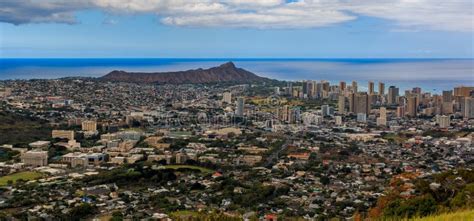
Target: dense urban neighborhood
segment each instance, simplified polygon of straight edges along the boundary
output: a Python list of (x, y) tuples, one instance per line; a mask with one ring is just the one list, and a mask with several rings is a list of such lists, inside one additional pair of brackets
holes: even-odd
[(375, 82), (281, 81), (267, 79), (252, 83), (230, 82), (187, 84), (165, 84), (128, 82), (93, 78), (64, 78), (48, 80), (0, 80), (0, 220), (144, 220), (281, 220), (294, 219), (317, 220), (375, 220), (385, 218), (409, 218), (474, 207), (474, 86), (457, 86), (438, 94), (414, 88), (403, 91), (396, 85), (386, 85), (382, 82)]

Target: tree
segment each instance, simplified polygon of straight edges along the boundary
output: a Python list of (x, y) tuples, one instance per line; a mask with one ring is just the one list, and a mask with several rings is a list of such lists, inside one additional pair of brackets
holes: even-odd
[(88, 203), (83, 203), (78, 206), (74, 207), (73, 207), (69, 213), (69, 218), (72, 220), (79, 220), (94, 214), (97, 212), (97, 207)]
[(324, 185), (328, 185), (330, 182), (330, 181), (329, 177), (325, 176), (323, 176), (320, 178), (320, 182)]
[(120, 211), (114, 211), (112, 214), (112, 219), (111, 217), (110, 221), (122, 221), (124, 216), (123, 215)]

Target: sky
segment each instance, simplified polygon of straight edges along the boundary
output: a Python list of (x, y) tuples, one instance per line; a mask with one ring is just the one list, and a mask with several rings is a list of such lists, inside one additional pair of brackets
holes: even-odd
[(274, 0), (0, 0), (0, 58), (143, 58), (147, 57), (186, 58), (474, 58), (474, 0), (302, 0), (296, 1)]

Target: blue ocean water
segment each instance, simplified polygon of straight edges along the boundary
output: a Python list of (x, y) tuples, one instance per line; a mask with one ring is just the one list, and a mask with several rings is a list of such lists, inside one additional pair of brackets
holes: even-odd
[(418, 86), (427, 91), (437, 91), (451, 89), (455, 86), (463, 85), (474, 86), (474, 59), (227, 59), (179, 59), (145, 58), (123, 59), (115, 58), (113, 59), (0, 59), (0, 80), (13, 79), (47, 79), (74, 76), (97, 77), (103, 76), (113, 70), (138, 71), (149, 72), (185, 70), (199, 68), (209, 68), (230, 61), (234, 62), (237, 66), (248, 70), (261, 76), (282, 80), (327, 80), (334, 83), (341, 81), (358, 81), (361, 88), (365, 87), (368, 81), (385, 82), (387, 86), (396, 85), (404, 89)]

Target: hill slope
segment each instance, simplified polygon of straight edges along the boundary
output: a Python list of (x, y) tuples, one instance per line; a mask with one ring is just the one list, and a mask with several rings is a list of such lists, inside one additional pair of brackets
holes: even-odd
[(0, 109), (0, 145), (5, 144), (14, 144), (18, 146), (25, 146), (29, 143), (34, 141), (48, 139), (51, 135), (51, 128), (47, 122), (45, 121), (5, 111)]
[(448, 213), (437, 215), (430, 216), (422, 218), (416, 218), (412, 220), (415, 221), (470, 221), (474, 220), (474, 209), (470, 210), (460, 211), (449, 213)]
[(137, 83), (151, 83), (174, 84), (197, 83), (210, 83), (227, 82), (246, 83), (266, 81), (269, 79), (258, 76), (241, 68), (237, 68), (232, 62), (228, 62), (217, 67), (213, 67), (208, 69), (200, 69), (172, 72), (161, 72), (149, 73), (137, 72), (113, 71), (99, 79), (103, 80), (124, 82)]

